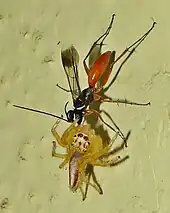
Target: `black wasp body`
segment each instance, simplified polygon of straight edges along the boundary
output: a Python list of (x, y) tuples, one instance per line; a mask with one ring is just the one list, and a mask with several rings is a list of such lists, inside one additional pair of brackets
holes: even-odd
[(88, 87), (89, 88), (87, 88), (83, 90), (82, 91), (78, 97), (74, 100), (73, 104), (74, 108), (72, 110), (68, 110), (67, 112), (66, 107), (68, 103), (68, 101), (65, 106), (65, 111), (67, 118), (69, 122), (73, 122), (74, 120), (78, 119), (78, 124), (82, 124), (81, 123), (83, 119), (83, 117), (85, 113), (86, 108), (88, 107), (90, 103), (94, 100), (93, 89)]

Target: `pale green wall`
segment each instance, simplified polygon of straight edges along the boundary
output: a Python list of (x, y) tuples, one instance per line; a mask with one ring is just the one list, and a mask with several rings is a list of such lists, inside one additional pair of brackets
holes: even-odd
[[(76, 0), (69, 1), (45, 0), (32, 0), (28, 1), (20, 0), (15, 1), (1, 0), (0, 5), (1, 18), (0, 23), (0, 125), (0, 202), (5, 198), (9, 199), (6, 212), (18, 213), (23, 212), (39, 212), (43, 213), (52, 212), (80, 212), (92, 212), (101, 213), (106, 212), (119, 213), (170, 212), (170, 186), (169, 182), (170, 172), (169, 166), (170, 156), (170, 103), (169, 99), (170, 83), (169, 59), (170, 53), (170, 15), (169, 11), (170, 5), (168, 0), (163, 1), (145, 0), (141, 1), (129, 0), (124, 1), (108, 0), (88, 0), (84, 1)], [(116, 84), (110, 89), (109, 94), (118, 98), (126, 98), (140, 102), (151, 101), (153, 106), (144, 108), (138, 107), (127, 107), (108, 104), (103, 106), (125, 132), (132, 128), (132, 134), (129, 140), (129, 146), (126, 151), (130, 156), (130, 160), (115, 168), (96, 168), (96, 175), (104, 191), (104, 196), (99, 196), (91, 187), (88, 193), (86, 202), (82, 203), (80, 193), (74, 194), (69, 191), (68, 184), (68, 171), (58, 169), (60, 160), (51, 158), (51, 143), (54, 139), (50, 131), (55, 119), (13, 108), (11, 104), (19, 104), (44, 110), (60, 115), (64, 112), (63, 107), (65, 102), (72, 99), (69, 95), (56, 88), (55, 84), (59, 83), (67, 88), (67, 84), (60, 61), (60, 48), (72, 44), (76, 46), (82, 60), (92, 43), (103, 31), (107, 27), (112, 13), (116, 13), (115, 23), (112, 31), (107, 41), (106, 49), (114, 49), (119, 53), (128, 45), (149, 28), (152, 22), (152, 18), (158, 23), (154, 30), (129, 61), (122, 70)], [(87, 86), (87, 79), (81, 63), (80, 70), (82, 88)], [(54, 62), (46, 63), (41, 63), (46, 56), (53, 58)], [(63, 122), (60, 130), (65, 130), (67, 125)], [(24, 157), (25, 161), (21, 160), (20, 156)], [(57, 46), (59, 39), (62, 43)]]

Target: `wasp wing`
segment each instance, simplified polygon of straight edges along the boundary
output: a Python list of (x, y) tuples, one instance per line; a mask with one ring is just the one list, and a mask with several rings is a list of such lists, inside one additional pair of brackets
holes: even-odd
[(62, 51), (61, 52), (61, 56), (63, 67), (65, 71), (67, 78), (71, 94), (72, 94), (73, 103), (79, 95), (80, 95), (81, 91), (79, 83), (78, 67), (79, 61), (79, 55), (77, 51), (74, 46), (69, 47), (69, 48)]

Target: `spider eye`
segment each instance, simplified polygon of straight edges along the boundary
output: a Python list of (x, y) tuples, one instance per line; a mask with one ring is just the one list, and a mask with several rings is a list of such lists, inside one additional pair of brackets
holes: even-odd
[(82, 133), (78, 133), (78, 137), (83, 137), (83, 134)]
[(88, 136), (85, 136), (83, 137), (86, 142), (88, 140)]

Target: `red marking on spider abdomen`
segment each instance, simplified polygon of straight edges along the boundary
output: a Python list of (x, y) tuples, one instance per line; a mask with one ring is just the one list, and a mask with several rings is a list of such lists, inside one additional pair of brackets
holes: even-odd
[(88, 80), (89, 86), (93, 88), (104, 72), (105, 72), (108, 65), (111, 54), (111, 51), (108, 51), (104, 53), (100, 56), (99, 57), (94, 63), (90, 70), (89, 71), (88, 76)]

